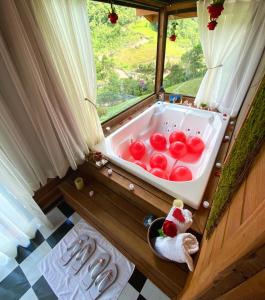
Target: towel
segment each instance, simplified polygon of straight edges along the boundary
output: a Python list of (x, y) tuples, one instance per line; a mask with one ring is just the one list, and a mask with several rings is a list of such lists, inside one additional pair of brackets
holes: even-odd
[[(103, 293), (98, 299), (105, 300), (114, 300), (118, 298), (123, 289), (126, 285), (134, 269), (134, 265), (95, 229), (83, 220), (82, 220), (73, 227), (39, 264), (40, 271), (45, 278), (56, 295), (61, 300), (93, 300), (88, 291), (85, 292), (80, 286), (81, 279), (88, 273), (88, 265), (95, 260), (96, 257), (102, 253), (107, 253), (111, 256), (110, 263), (115, 263), (118, 268), (118, 276), (114, 284)], [(87, 262), (76, 275), (71, 274), (69, 271), (73, 263), (71, 262), (65, 266), (62, 266), (59, 259), (65, 251), (66, 247), (83, 234), (87, 234), (92, 238), (96, 240), (96, 249)]]
[(170, 210), (166, 218), (167, 221), (170, 221), (176, 224), (177, 230), (177, 234), (186, 232), (188, 228), (190, 228), (193, 222), (192, 217), (192, 213), (187, 209), (177, 208), (173, 206)]
[(196, 253), (199, 249), (199, 245), (197, 240), (195, 236), (189, 233), (181, 233), (173, 238), (169, 237), (156, 237), (154, 243), (154, 247), (159, 254), (168, 259), (180, 263), (187, 263), (189, 270), (193, 272), (193, 260), (190, 255)]

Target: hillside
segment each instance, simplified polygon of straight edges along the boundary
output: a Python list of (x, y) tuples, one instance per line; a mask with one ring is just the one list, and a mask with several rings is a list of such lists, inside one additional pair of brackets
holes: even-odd
[[(98, 95), (97, 100), (101, 121), (105, 121), (119, 112), (136, 103), (145, 97), (154, 92), (155, 69), (157, 42), (157, 24), (153, 24), (149, 22), (143, 17), (136, 17), (136, 9), (116, 6), (116, 11), (119, 17), (118, 22), (114, 25), (109, 23), (107, 17), (111, 5), (87, 0), (88, 8), (88, 13), (92, 39), (97, 72)], [(166, 91), (171, 92), (195, 95), (205, 68), (202, 59), (202, 51), (200, 46), (196, 19), (178, 20), (177, 33), (177, 42), (172, 42), (168, 41), (166, 47), (166, 52), (164, 84)]]

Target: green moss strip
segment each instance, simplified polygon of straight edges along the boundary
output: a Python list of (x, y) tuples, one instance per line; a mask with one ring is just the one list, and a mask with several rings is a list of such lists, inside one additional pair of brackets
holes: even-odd
[(207, 223), (206, 227), (207, 233), (207, 238), (209, 238), (214, 229), (217, 225), (227, 206), (246, 175), (258, 152), (261, 148), (264, 142), (265, 136), (265, 77), (264, 77), (253, 102), (251, 110), (240, 131), (222, 171), (218, 186), (213, 198), (213, 203)]

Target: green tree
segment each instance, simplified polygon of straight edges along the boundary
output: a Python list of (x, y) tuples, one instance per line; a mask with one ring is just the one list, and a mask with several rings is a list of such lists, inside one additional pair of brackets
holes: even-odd
[(181, 60), (181, 64), (182, 64), (185, 71), (185, 75), (186, 79), (187, 80), (201, 76), (205, 73), (206, 70), (201, 44), (199, 43), (193, 47), (190, 51), (188, 51), (182, 55)]

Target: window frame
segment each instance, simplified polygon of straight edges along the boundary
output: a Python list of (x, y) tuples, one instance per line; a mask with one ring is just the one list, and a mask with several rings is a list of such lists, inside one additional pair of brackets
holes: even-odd
[[(108, 123), (109, 124), (118, 123), (121, 115), (122, 115), (126, 116), (125, 112), (129, 111), (129, 115), (133, 113), (138, 106), (141, 107), (145, 104), (149, 105), (150, 98), (152, 98), (157, 92), (157, 70), (158, 56), (159, 40), (160, 36), (159, 32), (160, 26), (160, 11), (162, 10), (155, 6), (150, 6), (142, 5), (139, 3), (125, 3), (117, 1), (115, 1), (115, 5), (123, 6), (137, 9), (145, 9), (153, 11), (158, 13), (158, 21), (157, 42), (156, 59), (155, 61), (156, 65), (155, 72), (156, 72), (155, 76), (153, 92), (145, 98), (134, 104), (128, 108), (123, 110), (114, 116), (105, 121), (101, 122), (101, 126), (104, 127), (109, 127)], [(109, 3), (109, 1), (107, 0), (93, 0), (96, 2)], [(116, 118), (116, 122), (112, 122), (115, 121)]]
[[(143, 99), (137, 103), (124, 110), (120, 112), (116, 115), (109, 119), (101, 123), (105, 136), (110, 132), (105, 129), (109, 127), (112, 128), (119, 127), (125, 120), (138, 112), (146, 108), (152, 104), (156, 101), (156, 96), (160, 88), (163, 83), (163, 79), (165, 59), (165, 51), (166, 47), (167, 35), (168, 19), (170, 15), (176, 15), (180, 18), (186, 18), (197, 17), (196, 5), (196, 1), (185, 4), (178, 3), (167, 6), (159, 7), (154, 6), (146, 7), (144, 8), (158, 13), (158, 25), (157, 40), (156, 63), (154, 92), (147, 97)], [(127, 2), (123, 3), (122, 1), (116, 1), (115, 4), (123, 6), (136, 8), (140, 9), (144, 9), (143, 5), (136, 3), (132, 4)], [(96, 1), (106, 3), (110, 3), (106, 0), (94, 0)], [(196, 99), (194, 97), (188, 96), (190, 98)]]

